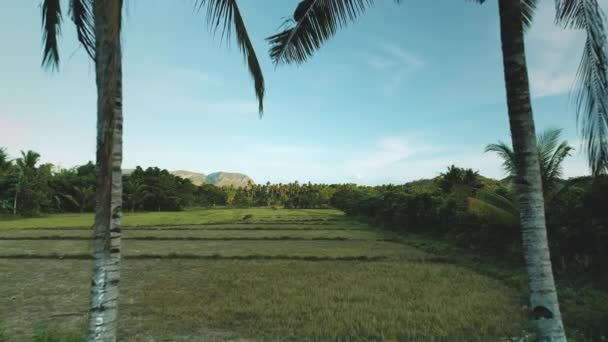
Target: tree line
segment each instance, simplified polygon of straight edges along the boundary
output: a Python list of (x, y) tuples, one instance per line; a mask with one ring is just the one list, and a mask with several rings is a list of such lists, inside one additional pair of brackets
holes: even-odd
[[(211, 184), (195, 185), (189, 180), (171, 174), (168, 170), (155, 167), (142, 168), (138, 166), (131, 173), (122, 175), (123, 190), (122, 199), (123, 210), (128, 212), (143, 211), (177, 211), (192, 207), (249, 207), (258, 206), (296, 208), (328, 208), (337, 186), (296, 182), (284, 184), (255, 184), (251, 182), (244, 187), (218, 187)], [(0, 148), (0, 213), (24, 216), (32, 216), (50, 213), (81, 212), (93, 212), (95, 208), (98, 171), (96, 165), (91, 162), (72, 168), (58, 168), (49, 163), (40, 163), (40, 154), (33, 151), (22, 151), (19, 158), (10, 159), (5, 148)]]
[[(484, 252), (491, 252), (510, 258), (522, 257), (519, 216), (512, 176), (501, 181), (482, 177), (474, 170), (451, 166), (438, 177), (399, 185), (363, 186), (352, 184), (271, 183), (261, 184), (248, 183), (245, 187), (218, 187), (211, 184), (195, 185), (189, 180), (173, 175), (169, 171), (155, 167), (142, 168), (138, 166), (130, 173), (123, 176), (123, 210), (131, 212), (140, 211), (177, 211), (192, 207), (215, 207), (338, 208), (353, 216), (367, 219), (395, 229), (446, 237), (465, 247)], [(541, 168), (546, 201), (549, 242), (556, 269), (598, 270), (608, 271), (603, 260), (608, 260), (608, 214), (602, 206), (608, 202), (608, 178), (579, 177), (568, 180), (561, 179), (561, 163), (571, 149), (565, 142), (558, 142), (559, 130), (550, 130), (543, 133), (538, 143), (538, 154), (547, 156)], [(62, 169), (47, 163), (40, 163), (40, 153), (23, 150), (18, 158), (10, 159), (5, 149), (0, 148), (0, 213), (27, 216), (54, 213), (94, 212), (96, 200), (95, 196), (97, 173), (96, 165), (91, 162), (72, 168)], [(504, 158), (505, 171), (511, 176), (514, 172), (508, 146), (500, 143), (489, 145), (487, 150), (497, 152)]]

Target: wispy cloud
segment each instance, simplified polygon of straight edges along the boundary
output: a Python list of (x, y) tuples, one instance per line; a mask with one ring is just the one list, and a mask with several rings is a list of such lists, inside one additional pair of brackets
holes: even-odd
[(407, 50), (392, 42), (385, 42), (378, 45), (373, 52), (367, 57), (366, 64), (377, 72), (382, 74), (389, 78), (385, 86), (385, 93), (392, 94), (398, 89), (409, 74), (423, 68), (426, 64), (424, 60), (419, 56)]
[(401, 178), (394, 172), (401, 167), (399, 165), (407, 162), (408, 160), (426, 153), (431, 153), (437, 149), (435, 147), (410, 137), (405, 137), (393, 136), (391, 137), (383, 137), (373, 147), (355, 154), (350, 159), (346, 164), (346, 172), (354, 182), (361, 183), (375, 183), (379, 181), (386, 180), (392, 181)]
[[(501, 160), (496, 154), (483, 152), (481, 148), (455, 144), (451, 145), (431, 143), (431, 138), (422, 134), (418, 134), (414, 136), (398, 137), (385, 137), (380, 139), (368, 149), (353, 155), (344, 163), (346, 166), (342, 173), (342, 180), (362, 184), (372, 185), (389, 183), (400, 184), (418, 179), (436, 177), (450, 165), (473, 169), (485, 176), (499, 179), (505, 176)], [(582, 155), (576, 153), (571, 157), (566, 159), (564, 166), (564, 177), (570, 177), (588, 174), (588, 170)]]

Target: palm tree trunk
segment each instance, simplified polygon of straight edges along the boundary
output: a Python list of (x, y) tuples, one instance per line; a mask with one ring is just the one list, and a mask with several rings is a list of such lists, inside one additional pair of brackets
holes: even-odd
[(122, 198), (122, 177), (121, 173), (122, 151), (122, 73), (120, 37), (122, 0), (94, 1), (94, 9), (96, 44), (96, 73), (98, 96), (97, 155), (97, 166), (99, 171), (93, 245), (94, 245), (94, 270), (91, 289), (89, 324), (89, 341), (117, 341), (119, 289), (121, 258), (121, 234), (120, 225)]
[(18, 196), (18, 191), (15, 191), (14, 201), (13, 206), (13, 215), (16, 215), (17, 213)]
[(509, 118), (516, 164), (516, 178), (515, 183), (518, 194), (526, 267), (529, 283), (530, 301), (536, 326), (541, 341), (566, 341), (553, 275), (546, 230), (544, 202), (540, 168), (536, 146), (536, 140), (525, 55), (521, 1), (499, 0), (501, 36)]

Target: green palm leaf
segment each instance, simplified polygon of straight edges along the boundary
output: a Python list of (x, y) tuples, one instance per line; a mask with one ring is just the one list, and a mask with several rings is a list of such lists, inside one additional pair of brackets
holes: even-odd
[[(318, 50), (324, 42), (335, 34), (338, 28), (342, 28), (354, 20), (368, 8), (373, 5), (374, 0), (302, 0), (297, 7), (292, 18), (284, 22), (286, 28), (281, 32), (267, 38), (270, 44), (270, 55), (275, 64), (284, 63), (293, 63), (300, 64), (304, 62)], [(402, 0), (393, 0), (398, 4)]]
[[(267, 38), (270, 45), (270, 56), (275, 64), (289, 63), (301, 64), (308, 60), (323, 44), (327, 40), (336, 34), (337, 30), (345, 27), (350, 23), (356, 20), (363, 12), (374, 4), (375, 0), (301, 0), (295, 10), (292, 19), (286, 20), (283, 24), (284, 30)], [(529, 27), (539, 0), (522, 0), (523, 6), (523, 18), (525, 27)], [(473, 0), (481, 4), (486, 0)], [(392, 0), (396, 3), (401, 3), (401, 0)]]
[(95, 40), (94, 31), (95, 33), (92, 6), (92, 0), (70, 0), (70, 12), (72, 20), (76, 26), (77, 36), (79, 41), (89, 56), (94, 60), (95, 58)]
[(214, 31), (221, 27), (222, 31), (222, 38), (230, 36), (234, 28), (237, 43), (246, 60), (250, 73), (254, 81), (254, 86), (260, 114), (263, 113), (263, 102), (265, 90), (264, 77), (254, 49), (249, 37), (239, 9), (236, 0), (197, 0), (196, 6), (199, 10), (206, 5), (207, 9), (207, 18)]
[(522, 13), (523, 19), (524, 29), (529, 29), (531, 26), (533, 21), (534, 15), (538, 5), (539, 0), (522, 0)]
[(508, 175), (514, 175), (516, 171), (515, 162), (515, 157), (513, 152), (511, 148), (505, 143), (500, 141), (496, 144), (490, 144), (486, 146), (484, 152), (495, 152), (502, 158), (503, 162), (503, 168)]
[[(546, 195), (553, 190), (562, 174), (562, 162), (568, 156), (573, 149), (566, 141), (559, 142), (562, 131), (561, 129), (547, 129), (538, 135), (536, 145), (539, 161), (543, 186)], [(496, 144), (486, 145), (485, 152), (496, 152), (503, 161), (503, 168), (509, 176), (514, 177), (516, 173), (515, 160), (514, 151), (505, 143), (501, 141)]]
[(582, 29), (586, 31), (587, 36), (576, 80), (578, 86), (576, 92), (576, 100), (577, 116), (585, 143), (584, 147), (588, 155), (588, 162), (593, 174), (596, 175), (608, 173), (608, 65), (607, 42), (604, 25), (605, 17), (596, 0), (557, 0), (556, 22), (566, 28)]
[(44, 0), (42, 3), (42, 15), (43, 37), (43, 54), (42, 67), (49, 68), (52, 70), (57, 70), (59, 66), (58, 38), (62, 29), (60, 29), (62, 15), (60, 3), (60, 0)]

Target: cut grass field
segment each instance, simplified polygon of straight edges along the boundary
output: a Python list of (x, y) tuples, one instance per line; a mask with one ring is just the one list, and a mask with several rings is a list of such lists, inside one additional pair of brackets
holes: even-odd
[[(124, 213), (122, 223), (124, 227), (141, 226), (161, 226), (202, 225), (228, 223), (263, 223), (280, 224), (293, 222), (301, 224), (309, 224), (324, 223), (343, 220), (344, 214), (338, 210), (310, 209), (305, 210), (289, 209), (276, 210), (261, 208), (252, 208), (250, 209), (229, 209), (197, 210), (178, 212)], [(0, 229), (7, 228), (48, 228), (91, 227), (93, 222), (93, 214), (62, 214), (31, 218), (4, 220), (0, 221)], [(243, 220), (244, 216), (249, 214), (254, 216), (249, 220)]]
[[(395, 237), (363, 224), (352, 222), (337, 211), (323, 210), (222, 209), (166, 213), (132, 214), (125, 217), (123, 250), (124, 256), (121, 287), (121, 341), (317, 340), (321, 341), (362, 340), (487, 341), (522, 336), (528, 327), (520, 296), (516, 291), (472, 270), (436, 261), (440, 257), (397, 242), (386, 241)], [(65, 229), (89, 226), (92, 215), (60, 215), (51, 217), (0, 222), (0, 319), (7, 341), (29, 341), (40, 322), (64, 331), (85, 331), (91, 261), (65, 258), (71, 255), (90, 255), (90, 242), (83, 240), (90, 236), (90, 229)], [(243, 225), (242, 216), (253, 213), (253, 218)], [(256, 225), (259, 229), (229, 229), (235, 227)], [(228, 260), (234, 256), (243, 257), (238, 260)]]

